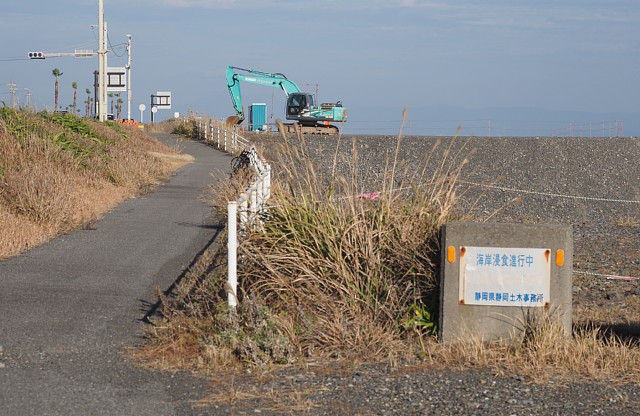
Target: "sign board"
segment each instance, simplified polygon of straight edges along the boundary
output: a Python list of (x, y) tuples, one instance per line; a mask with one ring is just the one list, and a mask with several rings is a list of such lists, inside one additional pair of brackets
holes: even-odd
[(444, 224), (440, 233), (442, 253), (441, 257), (439, 329), (439, 340), (448, 343), (476, 338), (486, 340), (511, 339), (515, 336), (521, 336), (525, 328), (521, 323), (530, 316), (548, 316), (559, 322), (565, 334), (570, 335), (572, 328), (572, 288), (573, 240), (572, 227), (558, 224), (480, 223), (455, 221)]
[(113, 67), (111, 68), (107, 68), (107, 92), (127, 92), (126, 83), (126, 67)]
[(156, 92), (156, 94), (151, 96), (152, 100), (152, 108), (154, 107), (160, 109), (171, 109), (171, 92)]
[(551, 250), (546, 248), (521, 248), (477, 247), (461, 246), (460, 251), (459, 290), (459, 300), (461, 304), (472, 305), (526, 307), (544, 307), (550, 299), (550, 260)]

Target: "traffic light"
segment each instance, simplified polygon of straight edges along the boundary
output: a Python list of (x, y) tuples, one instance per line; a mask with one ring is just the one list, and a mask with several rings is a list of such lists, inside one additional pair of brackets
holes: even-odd
[(29, 52), (27, 56), (31, 59), (45, 59), (45, 54), (42, 52)]

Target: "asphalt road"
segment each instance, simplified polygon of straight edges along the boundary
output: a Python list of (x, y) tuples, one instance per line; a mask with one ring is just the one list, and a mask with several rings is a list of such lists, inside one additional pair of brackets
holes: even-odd
[[(197, 414), (190, 404), (208, 391), (207, 381), (181, 373), (172, 374), (141, 369), (125, 357), (124, 349), (142, 342), (143, 320), (156, 303), (155, 288), (166, 290), (184, 273), (196, 255), (215, 239), (219, 230), (210, 220), (210, 209), (200, 198), (208, 185), (225, 174), (230, 165), (230, 157), (200, 143), (185, 141), (180, 144), (184, 152), (195, 156), (195, 161), (179, 170), (169, 183), (162, 186), (154, 193), (125, 201), (90, 229), (77, 231), (0, 264), (0, 415), (170, 415)], [(157, 135), (158, 139), (175, 146), (175, 139), (168, 135)]]

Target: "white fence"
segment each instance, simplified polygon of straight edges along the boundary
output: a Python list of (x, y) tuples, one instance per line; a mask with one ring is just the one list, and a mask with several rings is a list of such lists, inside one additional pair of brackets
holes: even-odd
[[(246, 191), (239, 196), (237, 200), (228, 202), (228, 221), (227, 225), (228, 235), (227, 247), (228, 251), (228, 280), (227, 289), (229, 306), (235, 308), (238, 302), (237, 291), (237, 263), (238, 229), (245, 230), (253, 224), (259, 223), (267, 208), (266, 204), (271, 195), (271, 166), (260, 157), (248, 139), (244, 138), (237, 129), (228, 130), (222, 122), (204, 119), (200, 117), (196, 121), (197, 133), (199, 138), (225, 152), (235, 155), (234, 160), (243, 159), (241, 165), (251, 167), (255, 169), (257, 177), (248, 187)], [(238, 216), (240, 221), (238, 226)]]
[(242, 136), (238, 128), (229, 129), (220, 121), (198, 117), (195, 121), (197, 129), (197, 134), (199, 139), (211, 144), (215, 145), (218, 149), (231, 154), (236, 154), (250, 146), (250, 141)]

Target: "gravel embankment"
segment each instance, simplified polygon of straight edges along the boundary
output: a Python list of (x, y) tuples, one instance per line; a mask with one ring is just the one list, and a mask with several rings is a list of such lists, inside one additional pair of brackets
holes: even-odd
[[(604, 274), (640, 277), (640, 139), (497, 138), (448, 138), (404, 137), (398, 152), (399, 165), (418, 169), (426, 164), (428, 171), (440, 166), (446, 148), (449, 152), (443, 169), (455, 170), (465, 159), (469, 160), (459, 176), (461, 205), (464, 211), (481, 220), (506, 222), (549, 223), (573, 224), (574, 229), (574, 270), (598, 275), (575, 273), (574, 278), (574, 309), (607, 305), (624, 313), (627, 299), (640, 295), (640, 281), (605, 280)], [(348, 370), (332, 371), (309, 368), (258, 377), (236, 378), (233, 387), (226, 383), (215, 384), (214, 391), (227, 397), (236, 392), (249, 393), (244, 400), (239, 393), (235, 403), (218, 405), (217, 412), (236, 414), (271, 414), (294, 413), (324, 414), (525, 415), (640, 415), (640, 388), (636, 385), (616, 385), (579, 381), (570, 385), (536, 384), (514, 374), (494, 374), (490, 369), (473, 369), (462, 371), (442, 371), (377, 365)], [(359, 178), (362, 192), (376, 191), (374, 183), (383, 174), (387, 156), (393, 160), (396, 144), (396, 137), (375, 137), (355, 136), (340, 138), (338, 170), (345, 169), (352, 148), (357, 150)], [(318, 171), (329, 171), (338, 142), (337, 137), (309, 137), (305, 151)], [(640, 339), (640, 322), (623, 323), (614, 326), (620, 335), (636, 340)], [(281, 140), (264, 136), (255, 140), (273, 151), (272, 142)], [(637, 317), (640, 311), (630, 311)]]
[(217, 382), (213, 388), (219, 403), (209, 408), (214, 414), (254, 414), (269, 415), (292, 414), (327, 415), (431, 415), (438, 416), (461, 415), (538, 415), (543, 416), (628, 415), (640, 414), (640, 388), (630, 384), (621, 386), (592, 383), (577, 383), (561, 385), (550, 383), (546, 385), (532, 384), (519, 375), (497, 375), (489, 370), (442, 371), (413, 368), (391, 368), (381, 365), (333, 371), (310, 369), (292, 372), (288, 371), (256, 378), (251, 376), (235, 378), (233, 384)]

